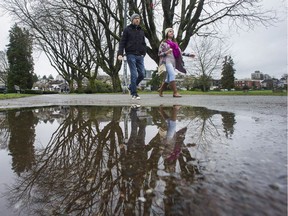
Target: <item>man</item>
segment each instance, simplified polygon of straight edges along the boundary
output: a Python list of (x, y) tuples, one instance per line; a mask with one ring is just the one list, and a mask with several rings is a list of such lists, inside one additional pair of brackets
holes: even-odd
[(146, 48), (145, 37), (144, 32), (140, 26), (140, 15), (135, 13), (131, 17), (131, 24), (124, 29), (122, 37), (119, 44), (118, 56), (118, 60), (122, 61), (123, 57), (124, 48), (127, 57), (127, 61), (129, 66), (130, 71), (131, 81), (129, 88), (132, 99), (141, 99), (137, 93), (137, 87), (140, 82), (144, 79), (144, 57), (146, 54)]

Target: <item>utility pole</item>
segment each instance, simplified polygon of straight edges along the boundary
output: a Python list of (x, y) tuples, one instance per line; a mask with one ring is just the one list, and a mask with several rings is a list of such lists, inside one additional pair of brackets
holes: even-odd
[[(128, 85), (127, 70), (127, 57), (125, 53), (124, 54), (123, 58), (124, 62), (124, 66), (123, 79), (123, 92), (124, 94), (128, 92)], [(127, 0), (124, 0), (124, 28), (123, 28), (124, 30), (127, 26)]]
[[(127, 57), (125, 53), (124, 54), (124, 64), (123, 81), (123, 94), (127, 93), (128, 91), (128, 86), (127, 69)], [(129, 108), (128, 110), (124, 108), (125, 112), (124, 113), (124, 141), (123, 139), (124, 144), (127, 144), (128, 140), (128, 124), (129, 112)], [(124, 0), (124, 28), (122, 29), (125, 29), (127, 25), (127, 0)]]

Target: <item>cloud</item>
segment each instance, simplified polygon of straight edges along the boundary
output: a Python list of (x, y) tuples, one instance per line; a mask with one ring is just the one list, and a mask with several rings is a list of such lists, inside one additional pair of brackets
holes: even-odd
[(230, 40), (234, 42), (231, 49), (231, 55), (235, 62), (236, 76), (240, 78), (250, 77), (250, 74), (256, 70), (259, 70), (263, 73), (279, 78), (285, 73), (287, 73), (287, 22), (280, 22), (277, 26), (268, 28), (260, 27), (251, 32), (243, 32), (238, 35), (234, 35)]
[(7, 49), (6, 46), (8, 44), (9, 40), (9, 29), (10, 31), (12, 21), (11, 20), (7, 15), (1, 13), (1, 10), (0, 13), (0, 20), (1, 26), (0, 43), (0, 50), (4, 50)]
[(287, 15), (283, 13), (283, 1), (279, 0), (269, 1), (267, 0), (263, 2), (265, 7), (270, 9), (276, 7), (280, 19), (279, 22), (267, 28), (263, 26), (256, 27), (253, 31), (245, 32), (243, 31), (238, 34), (233, 34), (230, 40), (232, 44), (231, 50), (231, 54), (235, 64), (236, 74), (234, 75), (238, 78), (250, 78), (250, 74), (257, 70), (265, 74), (269, 74), (271, 76), (276, 78), (280, 78), (283, 74), (287, 73)]

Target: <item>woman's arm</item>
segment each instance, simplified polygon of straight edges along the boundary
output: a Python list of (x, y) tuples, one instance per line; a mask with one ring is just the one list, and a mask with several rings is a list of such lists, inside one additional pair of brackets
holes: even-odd
[(182, 55), (183, 56), (191, 57), (194, 58), (195, 56), (195, 54), (191, 53), (187, 53), (183, 52)]
[(170, 50), (169, 52), (169, 48), (166, 42), (162, 42), (159, 47), (158, 56), (161, 57), (166, 57), (167, 55), (168, 54), (172, 52)]

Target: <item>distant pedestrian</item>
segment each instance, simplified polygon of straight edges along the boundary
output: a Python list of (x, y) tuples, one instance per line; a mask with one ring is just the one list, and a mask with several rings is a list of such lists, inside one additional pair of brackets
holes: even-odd
[(122, 37), (119, 44), (118, 56), (118, 60), (122, 60), (123, 56), (124, 50), (127, 57), (127, 61), (129, 66), (131, 79), (131, 82), (129, 86), (130, 94), (132, 95), (132, 99), (136, 99), (139, 100), (140, 98), (137, 92), (137, 87), (144, 78), (144, 74), (145, 70), (144, 65), (144, 57), (146, 54), (146, 45), (144, 32), (140, 26), (140, 15), (135, 13), (131, 17), (131, 24), (124, 29)]
[(166, 69), (166, 75), (165, 79), (158, 90), (159, 92), (159, 96), (163, 98), (163, 92), (167, 87), (170, 82), (170, 86), (173, 91), (173, 97), (181, 97), (177, 90), (176, 81), (175, 83), (176, 70), (182, 73), (186, 74), (186, 70), (185, 70), (183, 61), (182, 56), (186, 56), (193, 57), (194, 59), (195, 55), (193, 54), (180, 53), (182, 52), (174, 38), (174, 32), (172, 28), (168, 28), (166, 29), (165, 30), (165, 37), (161, 43), (159, 47), (159, 50), (158, 55), (160, 58), (159, 66), (163, 64), (165, 65)]

